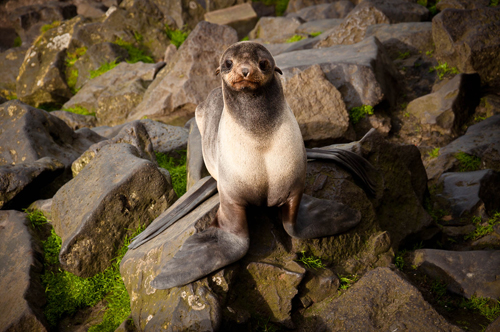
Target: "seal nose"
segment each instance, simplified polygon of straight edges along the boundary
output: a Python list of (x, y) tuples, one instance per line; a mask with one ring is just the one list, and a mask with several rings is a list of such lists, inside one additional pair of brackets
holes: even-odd
[(247, 68), (242, 68), (241, 71), (243, 76), (246, 77), (247, 77), (249, 73), (249, 69)]

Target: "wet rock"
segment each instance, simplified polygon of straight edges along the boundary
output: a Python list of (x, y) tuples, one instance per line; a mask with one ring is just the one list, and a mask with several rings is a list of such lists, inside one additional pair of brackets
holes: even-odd
[(363, 105), (376, 105), (385, 99), (394, 104), (397, 94), (399, 74), (387, 55), (383, 46), (376, 38), (370, 37), (355, 45), (339, 45), (328, 48), (305, 50), (281, 54), (275, 57), (277, 65), (283, 71), (285, 80), (318, 63), (328, 79), (342, 95), (345, 104), (348, 109)]
[(57, 160), (48, 157), (44, 157), (34, 162), (28, 163), (22, 163), (15, 165), (6, 165), (0, 166), (0, 209), (18, 209), (25, 208), (34, 201), (40, 198), (48, 198), (47, 194), (54, 194), (54, 190), (46, 187), (64, 171), (65, 166)]
[(479, 7), (481, 8), (470, 10), (448, 9), (444, 10), (433, 18), (433, 37), (436, 47), (436, 57), (440, 62), (445, 62), (451, 67), (457, 67), (460, 72), (467, 73), (478, 73), (481, 78), (481, 83), (496, 87), (500, 86), (500, 64), (496, 60), (496, 56), (500, 51), (500, 9), (497, 7)]
[(412, 260), (412, 264), (417, 265), (420, 270), (434, 279), (438, 279), (448, 284), (447, 290), (471, 299), (473, 295), (495, 299), (500, 298), (500, 282), (497, 277), (500, 273), (500, 251), (489, 251), (485, 250), (467, 251), (450, 251), (430, 249), (419, 249), (414, 252), (414, 256)]
[(81, 90), (67, 102), (62, 106), (65, 108), (71, 108), (77, 106), (83, 107), (90, 111), (95, 111), (98, 123), (112, 126), (126, 122), (129, 114), (143, 99), (146, 89), (153, 81), (157, 73), (164, 65), (164, 63), (149, 64), (140, 62), (133, 64), (122, 62), (118, 66), (85, 84)]
[(158, 120), (170, 124), (183, 124), (193, 116), (196, 106), (203, 101), (211, 90), (220, 85), (220, 78), (214, 74), (218, 66), (219, 59), (225, 49), (237, 41), (237, 35), (235, 30), (226, 26), (220, 26), (206, 22), (200, 22), (181, 46), (174, 58), (167, 66), (160, 71), (155, 80), (147, 90), (142, 101), (129, 116), (129, 120), (141, 119), (145, 116), (154, 120)]
[(284, 42), (295, 34), (295, 31), (304, 21), (299, 18), (293, 17), (290, 18), (286, 17), (262, 17), (257, 23), (255, 27), (249, 34), (249, 39), (258, 39), (265, 43), (280, 43)]
[(198, 181), (207, 176), (210, 175), (207, 170), (203, 159), (201, 139), (201, 135), (198, 127), (194, 118), (185, 125), (189, 128), (189, 136), (187, 148), (187, 160), (186, 164), (187, 174), (187, 182), (186, 189), (188, 190), (195, 185)]
[(2, 311), (0, 318), (0, 325), (3, 331), (34, 331), (41, 332), (50, 331), (42, 309), (46, 302), (44, 288), (40, 280), (40, 275), (43, 271), (42, 252), (39, 244), (34, 240), (29, 229), (29, 222), (25, 213), (12, 210), (8, 211), (0, 211), (0, 267), (0, 287), (1, 291), (0, 304)]
[(500, 115), (495, 115), (474, 125), (470, 126), (465, 134), (439, 150), (439, 156), (427, 162), (426, 169), (428, 177), (431, 183), (435, 183), (440, 176), (445, 172), (455, 170), (459, 168), (460, 162), (456, 157), (456, 153), (463, 152), (469, 155), (477, 157), (481, 159), (481, 163), (480, 167), (486, 169), (491, 169), (495, 171), (500, 171)]
[(60, 111), (52, 111), (50, 114), (57, 117), (65, 122), (71, 129), (76, 130), (82, 128), (91, 128), (96, 126), (96, 120), (95, 116), (89, 115), (82, 115), (62, 110)]
[(418, 22), (427, 20), (429, 17), (429, 11), (425, 7), (415, 3), (398, 0), (371, 0), (361, 2), (351, 11), (342, 24), (337, 27), (334, 31), (330, 33), (330, 36), (316, 46), (318, 48), (325, 48), (333, 45), (346, 44), (354, 44), (359, 42), (364, 39), (367, 27), (376, 24), (391, 24), (405, 22)]
[(500, 190), (500, 175), (492, 170), (479, 170), (481, 171), (454, 173), (445, 173), (441, 175), (437, 184), (436, 198), (447, 211), (451, 211), (453, 215), (457, 219), (464, 215), (480, 215), (482, 210), (487, 212), (485, 213), (491, 214), (500, 208), (500, 198), (497, 194)]
[(27, 47), (17, 47), (8, 50), (0, 54), (0, 72), (2, 73), (2, 77), (0, 83), (0, 96), (7, 97), (12, 97), (16, 95), (16, 80), (21, 66), (27, 50)]
[(303, 319), (299, 325), (300, 330), (309, 331), (321, 329), (336, 331), (353, 331), (358, 330), (366, 331), (393, 330), (449, 331), (461, 331), (461, 329), (450, 324), (432, 308), (430, 304), (425, 301), (419, 291), (397, 273), (387, 268), (378, 268), (367, 273), (343, 295), (332, 300), (328, 299), (305, 310)]
[(340, 0), (332, 3), (326, 3), (318, 5), (307, 7), (300, 10), (294, 13), (286, 15), (289, 17), (299, 17), (306, 21), (312, 21), (328, 19), (341, 19), (347, 16), (347, 15), (354, 7), (353, 3), (349, 1), (344, 0)]
[(76, 177), (61, 188), (53, 198), (52, 209), (52, 219), (55, 231), (62, 239), (62, 247), (59, 258), (64, 269), (82, 277), (90, 277), (105, 270), (111, 263), (112, 258), (116, 256), (116, 250), (126, 235), (130, 235), (139, 225), (146, 225), (175, 201), (176, 196), (170, 184), (154, 163), (141, 158), (138, 149), (128, 144), (108, 144), (102, 148), (85, 168)]
[(205, 13), (205, 20), (208, 22), (221, 25), (227, 25), (233, 28), (237, 31), (238, 35), (238, 40), (240, 40), (248, 34), (255, 26), (257, 22), (258, 18), (250, 3), (243, 4), (231, 7)]
[(348, 141), (354, 139), (352, 130), (348, 133), (349, 125), (349, 116), (339, 91), (328, 81), (319, 65), (314, 65), (310, 67), (287, 80), (283, 87), (285, 97), (296, 118), (304, 140), (306, 143), (313, 144), (317, 146), (326, 142), (332, 143), (336, 141)]

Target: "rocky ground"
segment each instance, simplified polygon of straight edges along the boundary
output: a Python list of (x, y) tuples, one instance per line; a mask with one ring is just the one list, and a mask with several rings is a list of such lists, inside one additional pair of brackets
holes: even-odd
[[(291, 0), (274, 4), (242, 1), (98, 0), (48, 1), (40, 0), (0, 1), (0, 298), (0, 331), (306, 331), (500, 331), (500, 149), (500, 7), (498, 1), (472, 0)], [(196, 107), (221, 80), (214, 75), (220, 55), (228, 46), (244, 38), (261, 42), (272, 52), (281, 71), (285, 95), (297, 119), (307, 147), (322, 147), (332, 145), (363, 155), (378, 171), (372, 175), (379, 187), (375, 195), (366, 194), (355, 177), (333, 163), (314, 161), (308, 162), (306, 194), (336, 201), (362, 212), (359, 226), (341, 235), (311, 240), (291, 239), (283, 229), (274, 209), (255, 209), (250, 212), (251, 249), (243, 259), (194, 283), (169, 290), (154, 290), (149, 284), (165, 260), (171, 257), (187, 237), (206, 228), (219, 206), (217, 194), (146, 245), (125, 253), (124, 243), (148, 224), (161, 222), (166, 212), (183, 200), (183, 181), (172, 167), (161, 167), (164, 159), (182, 168), (187, 148), (187, 189), (195, 189), (206, 174), (200, 152), (188, 142), (199, 133), (191, 120)], [(110, 286), (102, 286), (101, 280), (111, 280)]]

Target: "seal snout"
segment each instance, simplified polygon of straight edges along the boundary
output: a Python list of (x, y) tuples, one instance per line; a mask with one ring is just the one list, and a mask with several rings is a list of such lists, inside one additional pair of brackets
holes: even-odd
[(244, 67), (241, 70), (241, 72), (242, 76), (246, 78), (250, 72), (250, 70), (248, 68)]

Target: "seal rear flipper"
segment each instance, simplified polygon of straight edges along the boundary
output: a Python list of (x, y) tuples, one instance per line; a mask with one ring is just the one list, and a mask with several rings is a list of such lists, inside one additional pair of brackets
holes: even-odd
[(216, 227), (211, 227), (202, 232), (197, 233), (188, 238), (174, 257), (166, 262), (161, 262), (162, 267), (159, 275), (151, 282), (151, 286), (157, 289), (168, 289), (174, 287), (179, 287), (204, 277), (209, 274), (238, 260), (244, 256), (247, 252), (249, 247), (249, 237), (240, 237)]
[(207, 176), (199, 181), (206, 181), (197, 188), (195, 187), (188, 191), (183, 197), (183, 201), (170, 211), (166, 210), (166, 215), (162, 215), (156, 219), (162, 219), (158, 222), (154, 222), (144, 231), (133, 239), (132, 243), (127, 247), (130, 249), (134, 249), (149, 241), (158, 235), (174, 223), (186, 215), (203, 202), (217, 192), (217, 182), (211, 176)]
[(343, 204), (329, 200), (315, 198), (309, 195), (303, 194), (300, 203), (295, 223), (284, 223), (283, 225), (288, 234), (294, 238), (307, 239), (330, 236), (345, 232), (358, 225), (361, 220), (361, 213)]

